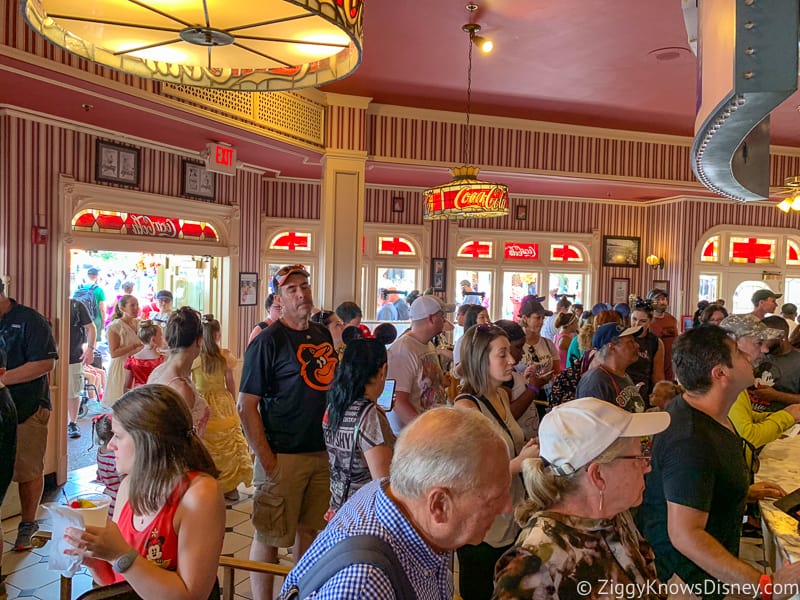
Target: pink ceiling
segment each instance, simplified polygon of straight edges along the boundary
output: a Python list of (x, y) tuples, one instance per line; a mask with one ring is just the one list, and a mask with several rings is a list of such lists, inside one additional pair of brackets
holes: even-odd
[[(481, 34), (494, 39), (496, 49), (489, 56), (473, 52), (472, 113), (687, 136), (692, 136), (696, 91), (696, 60), (688, 49), (680, 0), (535, 0), (484, 0), (472, 20), (482, 26)], [(371, 97), (373, 102), (463, 112), (466, 106), (467, 36), (460, 27), (470, 19), (463, 0), (406, 1), (396, 0), (368, 0), (365, 4), (364, 60), (355, 75), (325, 87), (325, 91)], [(0, 101), (184, 148), (202, 148), (207, 141), (230, 141), (238, 148), (241, 161), (267, 168), (270, 175), (319, 178), (320, 155), (100, 88), (54, 73), (12, 74), (18, 66), (12, 58), (0, 56)], [(644, 200), (684, 194), (707, 194), (700, 185), (670, 186), (491, 172), (485, 169), (481, 175), (501, 178), (517, 193)], [(423, 169), (369, 162), (366, 181), (374, 184), (428, 186), (445, 181), (449, 165)], [(800, 94), (795, 94), (772, 115), (773, 143), (800, 147)], [(136, 115), (148, 115), (147, 119), (131, 116), (131, 104)], [(93, 105), (87, 113), (81, 104)], [(47, 79), (56, 79), (56, 89)]]

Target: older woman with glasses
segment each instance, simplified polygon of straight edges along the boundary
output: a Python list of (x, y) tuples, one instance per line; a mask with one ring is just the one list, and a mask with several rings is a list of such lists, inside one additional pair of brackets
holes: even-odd
[[(494, 599), (542, 599), (625, 596), (622, 585), (637, 584), (643, 598), (659, 598), (645, 586), (656, 578), (653, 553), (634, 525), (629, 510), (641, 503), (645, 485), (644, 476), (651, 468), (643, 438), (664, 431), (671, 421), (668, 413), (658, 412), (634, 414), (597, 398), (581, 398), (558, 407), (546, 415), (539, 426), (540, 458), (524, 461), (524, 478), (529, 500), (517, 507), (516, 516), (523, 529), (514, 547), (501, 557), (496, 566)], [(617, 590), (604, 588), (613, 582)]]
[[(526, 444), (524, 434), (512, 413), (507, 388), (502, 384), (512, 379), (514, 367), (517, 361), (512, 356), (509, 339), (504, 329), (492, 324), (473, 325), (464, 333), (461, 359), (458, 369), (461, 380), (461, 393), (455, 399), (455, 406), (479, 411), (492, 422), (506, 443), (511, 475), (511, 500), (515, 504), (524, 498), (524, 489), (519, 475), (524, 459), (538, 456), (538, 448), (533, 440)], [(466, 545), (458, 550), (459, 564), (459, 588), (461, 597), (465, 600), (485, 600), (491, 597), (494, 563), (514, 542), (518, 529), (510, 514), (497, 516), (482, 543), (475, 545)], [(475, 507), (476, 512), (482, 507)]]

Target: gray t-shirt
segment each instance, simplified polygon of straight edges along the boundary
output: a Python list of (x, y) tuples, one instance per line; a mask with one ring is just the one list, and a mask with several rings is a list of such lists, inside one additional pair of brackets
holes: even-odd
[(576, 393), (576, 398), (593, 397), (613, 403), (630, 412), (635, 413), (645, 412), (645, 404), (639, 392), (637, 387), (627, 375), (620, 377), (599, 366), (586, 372), (581, 378), (577, 386)]
[[(345, 412), (342, 423), (334, 432), (328, 425), (328, 416), (327, 411), (323, 420), (323, 429), (330, 465), (331, 508), (338, 510), (344, 502), (342, 498), (349, 471), (350, 479), (349, 497), (372, 480), (364, 452), (380, 445), (394, 447), (395, 437), (383, 412), (375, 403), (366, 398), (362, 398), (352, 403)], [(355, 427), (359, 422), (359, 434), (356, 451), (353, 455), (352, 469), (350, 469), (350, 459)]]
[[(774, 389), (783, 392), (794, 394), (800, 394), (800, 351), (793, 349), (785, 355), (774, 355), (770, 354), (765, 356), (765, 362), (769, 362), (769, 370), (774, 381)], [(765, 412), (773, 412), (785, 408), (786, 404), (779, 402), (771, 402), (765, 408)]]

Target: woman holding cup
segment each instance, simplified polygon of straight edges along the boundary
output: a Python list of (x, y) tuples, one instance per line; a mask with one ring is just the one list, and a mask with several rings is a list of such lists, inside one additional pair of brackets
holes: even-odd
[(76, 549), (67, 552), (81, 557), (99, 585), (107, 585), (125, 579), (139, 596), (147, 598), (181, 598), (206, 599), (215, 588), (217, 566), (224, 535), (225, 508), (222, 493), (216, 479), (218, 473), (213, 461), (193, 429), (191, 416), (185, 403), (175, 391), (163, 385), (145, 385), (128, 392), (114, 405), (112, 425), (114, 436), (108, 446), (114, 451), (118, 470), (127, 475), (120, 486), (114, 517), (105, 527), (86, 526), (86, 531), (68, 527), (64, 539)]

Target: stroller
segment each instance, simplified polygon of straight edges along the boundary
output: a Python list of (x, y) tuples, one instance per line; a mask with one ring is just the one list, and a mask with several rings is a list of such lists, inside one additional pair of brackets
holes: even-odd
[[(101, 394), (100, 390), (84, 376), (84, 384), (80, 394), (80, 402), (78, 412), (78, 418), (84, 417), (88, 414), (89, 410), (88, 402), (93, 399), (99, 401)], [(107, 347), (95, 349), (93, 359), (91, 366), (98, 369), (104, 369), (103, 363), (104, 355), (102, 350), (107, 351)], [(93, 392), (93, 396), (89, 395)]]

